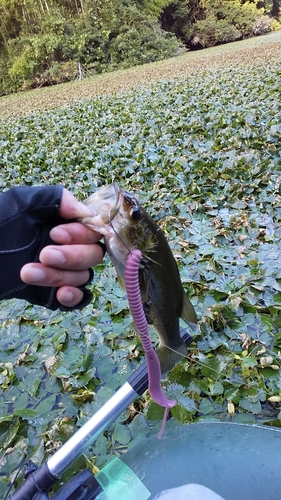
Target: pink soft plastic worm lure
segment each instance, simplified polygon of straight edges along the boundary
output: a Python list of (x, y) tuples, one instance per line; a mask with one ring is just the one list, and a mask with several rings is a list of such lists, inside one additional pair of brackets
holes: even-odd
[(178, 401), (168, 399), (162, 391), (161, 386), (161, 372), (159, 360), (156, 353), (153, 348), (149, 334), (149, 331), (141, 299), (139, 283), (139, 277), (138, 273), (139, 269), (139, 265), (142, 259), (142, 255), (141, 251), (136, 249), (137, 250), (132, 250), (127, 259), (125, 269), (125, 283), (129, 305), (137, 329), (144, 349), (147, 363), (148, 375), (148, 388), (151, 395), (155, 402), (166, 409), (165, 412), (161, 429), (157, 437), (161, 439), (164, 432), (169, 409), (175, 406)]

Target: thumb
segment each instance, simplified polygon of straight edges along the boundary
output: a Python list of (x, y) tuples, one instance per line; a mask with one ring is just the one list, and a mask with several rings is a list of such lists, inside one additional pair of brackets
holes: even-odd
[(68, 219), (74, 219), (88, 216), (92, 214), (90, 210), (87, 206), (80, 202), (75, 198), (71, 192), (64, 188), (63, 191), (61, 200), (60, 213), (61, 217)]

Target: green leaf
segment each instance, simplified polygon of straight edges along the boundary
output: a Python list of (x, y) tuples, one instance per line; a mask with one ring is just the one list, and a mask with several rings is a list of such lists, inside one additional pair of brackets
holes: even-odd
[(26, 408), (21, 408), (23, 409), (16, 409), (14, 413), (18, 416), (22, 418), (24, 420), (28, 420), (34, 418), (38, 416), (38, 412), (34, 410)]
[(210, 383), (209, 386), (209, 392), (211, 396), (223, 394), (224, 390), (223, 386), (220, 382), (216, 382), (214, 383)]
[(261, 406), (260, 401), (253, 401), (245, 398), (241, 398), (239, 401), (239, 406), (248, 411), (254, 414), (259, 414), (261, 411)]
[(201, 402), (199, 406), (199, 412), (203, 414), (203, 415), (207, 415), (211, 413), (213, 413), (214, 409), (212, 402), (208, 399), (204, 398)]

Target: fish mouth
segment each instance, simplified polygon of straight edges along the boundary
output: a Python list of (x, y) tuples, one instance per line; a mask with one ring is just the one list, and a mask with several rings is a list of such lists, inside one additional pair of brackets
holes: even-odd
[(106, 224), (110, 223), (116, 216), (119, 212), (122, 205), (122, 192), (117, 182), (115, 182), (107, 186), (106, 186), (99, 191), (100, 196), (103, 202), (110, 205), (111, 207), (107, 213), (103, 215), (103, 219)]
[(141, 215), (140, 208), (136, 199), (131, 193), (122, 189), (117, 182), (112, 182), (114, 183), (102, 187), (83, 202), (90, 208), (92, 215), (83, 218), (78, 220), (91, 229), (101, 233), (105, 236), (116, 234), (120, 231), (126, 231), (128, 227), (135, 226), (140, 220)]
[(117, 182), (113, 182), (113, 183), (102, 187), (95, 193), (104, 201), (109, 202), (111, 203), (115, 201), (115, 204), (117, 204), (120, 194), (121, 190)]
[[(119, 213), (121, 217), (129, 217), (129, 220), (137, 221), (139, 214), (139, 208), (138, 204), (134, 195), (127, 191), (121, 188), (117, 182), (113, 182), (112, 184), (105, 186), (100, 189), (92, 196), (95, 201), (95, 205), (97, 210), (102, 208), (102, 212), (99, 212), (105, 224), (110, 224)], [(91, 196), (89, 200), (91, 200)]]
[[(103, 224), (109, 224), (115, 217), (119, 212), (122, 205), (123, 200), (122, 191), (119, 186), (117, 182), (112, 183), (97, 190), (94, 194), (84, 201), (85, 205), (89, 206), (92, 211), (92, 216), (101, 216)], [(89, 217), (83, 220), (85, 222)]]

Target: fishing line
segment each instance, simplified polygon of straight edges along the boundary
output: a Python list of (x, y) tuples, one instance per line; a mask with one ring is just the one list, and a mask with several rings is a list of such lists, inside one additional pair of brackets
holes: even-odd
[[(115, 218), (110, 216), (113, 209), (112, 208), (109, 212), (109, 223), (111, 227), (115, 234), (125, 247), (128, 251), (128, 252), (130, 255), (132, 251), (125, 242), (114, 227), (112, 220)], [(141, 264), (146, 265), (146, 260), (147, 259), (148, 260), (158, 265), (161, 265), (156, 261), (151, 258), (152, 257), (146, 256), (146, 257), (147, 258), (145, 259), (141, 259)], [(119, 213), (121, 216), (120, 212)]]
[[(216, 369), (209, 366), (198, 360), (194, 360), (194, 365), (196, 363), (201, 366), (204, 367), (218, 375), (222, 375), (226, 377), (227, 377), (227, 374), (223, 372), (216, 370)], [(193, 360), (189, 360), (191, 359), (187, 356), (189, 355), (184, 355), (183, 353), (179, 352), (171, 347), (164, 344), (160, 344), (164, 347), (186, 359), (191, 363)]]
[(128, 251), (130, 255), (131, 254), (131, 250), (130, 249), (118, 233), (115, 229), (114, 227), (111, 219), (109, 219), (109, 223), (115, 234), (119, 239)]

